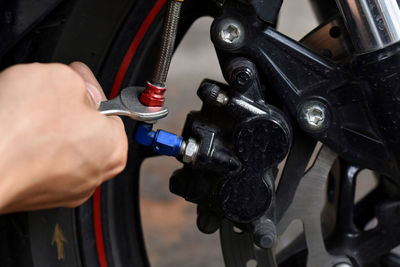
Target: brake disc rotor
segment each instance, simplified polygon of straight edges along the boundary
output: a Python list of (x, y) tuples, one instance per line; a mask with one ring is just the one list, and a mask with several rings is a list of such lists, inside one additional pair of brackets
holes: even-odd
[[(292, 202), (280, 221), (277, 228), (280, 236), (284, 234), (288, 227), (294, 220), (299, 219), (303, 222), (305, 241), (308, 251), (307, 267), (322, 266), (330, 267), (340, 263), (350, 263), (346, 257), (336, 257), (332, 256), (326, 251), (323, 238), (323, 233), (321, 225), (321, 214), (324, 207), (326, 187), (330, 171), (337, 157), (337, 155), (327, 147), (322, 147), (318, 153), (315, 163), (313, 165), (302, 178)], [(254, 245), (254, 242), (251, 234), (239, 231), (229, 222), (225, 221), (221, 228), (221, 241), (225, 259), (227, 266), (253, 266), (251, 265), (263, 267), (278, 266), (274, 256), (277, 251), (269, 250), (263, 250)], [(297, 252), (297, 249), (288, 249), (292, 251)]]

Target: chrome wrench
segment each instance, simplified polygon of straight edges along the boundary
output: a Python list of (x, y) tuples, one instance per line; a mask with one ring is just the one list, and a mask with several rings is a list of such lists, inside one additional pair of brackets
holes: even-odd
[(144, 89), (143, 87), (127, 87), (121, 91), (121, 92), (118, 96), (111, 100), (105, 101), (101, 103), (99, 109), (100, 113), (109, 116), (116, 115), (121, 116), (125, 116), (137, 121), (149, 122), (153, 122), (165, 117), (168, 115), (168, 109), (164, 107), (149, 107), (142, 104), (139, 100), (139, 98)]

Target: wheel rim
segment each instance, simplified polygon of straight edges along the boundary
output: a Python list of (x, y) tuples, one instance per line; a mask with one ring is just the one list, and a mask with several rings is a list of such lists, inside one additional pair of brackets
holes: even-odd
[[(96, 241), (97, 256), (100, 266), (148, 266), (149, 264), (144, 244), (140, 218), (139, 201), (139, 172), (142, 161), (149, 156), (148, 152), (143, 150), (133, 142), (129, 144), (129, 161), (127, 169), (115, 179), (103, 185), (96, 192), (93, 198), (93, 213)], [(151, 76), (152, 68), (143, 69), (138, 66), (149, 66), (149, 62), (153, 62), (158, 50), (158, 40), (161, 30), (162, 17), (166, 0), (157, 0), (148, 12), (144, 21), (134, 35), (125, 33), (125, 36), (135, 36), (133, 40), (129, 40), (130, 47), (126, 47), (126, 38), (115, 45), (107, 59), (109, 61), (101, 71), (99, 79), (105, 90), (109, 92), (111, 98), (118, 94), (120, 88), (130, 85), (145, 84), (145, 79)], [(200, 5), (194, 1), (187, 1), (183, 10), (178, 40), (182, 38), (185, 33), (195, 19), (208, 13), (209, 5)], [(128, 138), (133, 141), (135, 124), (129, 121), (125, 121)], [(121, 54), (121, 43), (125, 45), (123, 59), (120, 55), (119, 70), (115, 70), (115, 58), (112, 53)], [(91, 209), (90, 205), (79, 208), (80, 218)], [(115, 77), (114, 82), (110, 85), (110, 76)]]

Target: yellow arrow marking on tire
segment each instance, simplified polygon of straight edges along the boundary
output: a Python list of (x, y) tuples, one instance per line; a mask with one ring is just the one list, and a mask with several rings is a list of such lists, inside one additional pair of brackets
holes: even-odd
[(58, 223), (55, 226), (53, 235), (51, 243), (52, 246), (56, 245), (57, 249), (57, 259), (60, 260), (64, 259), (64, 243), (66, 243), (68, 242), (63, 233)]

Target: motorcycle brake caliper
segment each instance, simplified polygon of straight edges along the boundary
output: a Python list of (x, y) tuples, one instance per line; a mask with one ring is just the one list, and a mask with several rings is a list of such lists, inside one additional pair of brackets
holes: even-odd
[(184, 149), (180, 159), (191, 158), (190, 164), (186, 163), (184, 167), (174, 173), (170, 181), (170, 191), (187, 199), (186, 200), (199, 204), (197, 224), (200, 230), (206, 233), (212, 233), (218, 229), (221, 219), (226, 218), (242, 226), (251, 228), (258, 246), (266, 248), (272, 247), (276, 239), (274, 203), (275, 199), (274, 180), (276, 167), (285, 157), (289, 151), (292, 139), (292, 131), (286, 116), (278, 109), (265, 103), (256, 68), (252, 62), (244, 58), (235, 58), (228, 64), (227, 75), (231, 87), (209, 80), (204, 80), (198, 91), (198, 95), (204, 103), (200, 112), (190, 112), (187, 118), (183, 132), (183, 137), (191, 140), (195, 140), (197, 145), (195, 157), (191, 156), (194, 149), (189, 149), (189, 156)]

